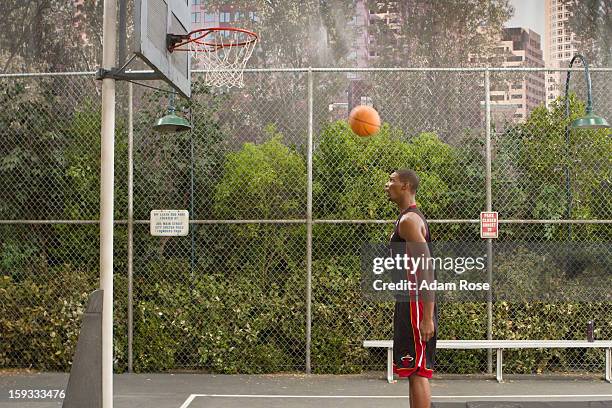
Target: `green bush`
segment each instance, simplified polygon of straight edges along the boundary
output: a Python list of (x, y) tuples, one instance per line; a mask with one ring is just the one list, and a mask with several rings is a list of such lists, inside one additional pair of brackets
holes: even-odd
[(67, 265), (61, 268), (16, 282), (9, 276), (0, 277), (0, 296), (4, 310), (11, 311), (0, 315), (0, 331), (2, 335), (2, 345), (0, 349), (0, 366), (8, 367), (19, 366), (32, 366), (42, 369), (66, 369), (72, 359), (78, 338), (82, 314), (86, 305), (89, 294), (95, 289), (96, 277), (82, 270), (77, 270)]

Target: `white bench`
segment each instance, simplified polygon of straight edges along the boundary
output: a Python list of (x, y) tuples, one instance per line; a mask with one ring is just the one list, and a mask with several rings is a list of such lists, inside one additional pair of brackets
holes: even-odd
[[(605, 380), (612, 383), (611, 365), (612, 359), (612, 340), (597, 340), (593, 342), (574, 340), (437, 340), (436, 349), (495, 349), (497, 353), (496, 370), (496, 378), (499, 383), (503, 381), (502, 367), (503, 361), (503, 349), (534, 348), (605, 348)], [(393, 382), (393, 340), (365, 340), (362, 345), (367, 348), (387, 348), (387, 379), (389, 383)]]

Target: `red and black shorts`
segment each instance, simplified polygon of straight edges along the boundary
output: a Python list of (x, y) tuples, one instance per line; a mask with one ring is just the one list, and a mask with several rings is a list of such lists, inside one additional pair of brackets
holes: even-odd
[(395, 303), (394, 318), (394, 333), (393, 338), (394, 342), (393, 353), (393, 371), (401, 377), (408, 377), (414, 374), (427, 378), (431, 378), (433, 374), (433, 370), (437, 336), (437, 307), (434, 307), (434, 335), (426, 342), (420, 341), (419, 324), (423, 316), (423, 301), (401, 301), (397, 300)]

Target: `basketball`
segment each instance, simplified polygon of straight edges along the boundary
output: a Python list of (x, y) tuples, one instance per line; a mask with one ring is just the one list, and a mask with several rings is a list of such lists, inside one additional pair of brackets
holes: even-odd
[(368, 137), (377, 133), (380, 129), (381, 124), (378, 112), (373, 108), (366, 105), (359, 105), (352, 109), (349, 115), (349, 124), (354, 133), (361, 137)]

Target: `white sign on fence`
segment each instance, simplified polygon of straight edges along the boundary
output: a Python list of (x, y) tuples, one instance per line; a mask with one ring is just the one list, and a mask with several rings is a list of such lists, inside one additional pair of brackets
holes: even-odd
[(150, 234), (153, 236), (184, 236), (188, 235), (189, 229), (189, 212), (186, 210), (152, 210), (150, 214)]

